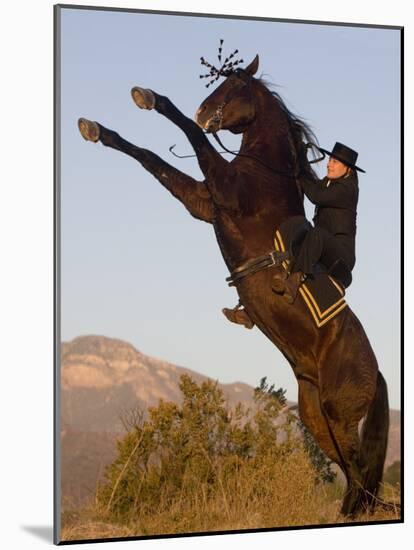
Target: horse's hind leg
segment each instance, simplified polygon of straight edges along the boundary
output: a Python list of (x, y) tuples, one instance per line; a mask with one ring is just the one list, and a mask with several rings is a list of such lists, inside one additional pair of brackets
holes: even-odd
[(356, 391), (352, 392), (346, 384), (341, 387), (341, 385), (325, 387), (321, 383), (321, 404), (336, 448), (340, 459), (340, 463), (347, 480), (347, 490), (342, 504), (341, 513), (347, 516), (354, 516), (358, 513), (368, 508), (368, 500), (364, 485), (365, 466), (361, 457), (361, 445), (358, 430), (359, 422), (368, 411), (369, 401), (362, 407), (361, 403), (356, 398)]
[(328, 417), (328, 421), (335, 444), (338, 449), (344, 469), (347, 480), (347, 490), (341, 508), (341, 513), (347, 516), (353, 516), (363, 510), (368, 508), (367, 496), (363, 486), (363, 468), (360, 457), (360, 441), (358, 433), (358, 421), (347, 422), (341, 421), (335, 421)]
[(312, 383), (303, 379), (299, 379), (299, 411), (301, 419), (325, 454), (341, 468), (346, 478), (348, 486), (341, 510), (343, 515), (352, 515), (365, 506), (366, 502), (366, 495), (362, 486), (363, 480), (359, 454), (360, 446), (358, 432), (358, 422), (345, 423), (334, 421), (327, 416), (321, 404), (319, 389)]
[(354, 515), (369, 507), (368, 490), (365, 486), (367, 477), (367, 454), (364, 450), (358, 431), (359, 422), (366, 416), (372, 405), (376, 394), (378, 367), (375, 356), (361, 324), (350, 310), (345, 310), (343, 314), (332, 321), (324, 335), (324, 343), (318, 358), (319, 382), (321, 404), (344, 466), (348, 483), (348, 489), (343, 502), (342, 511), (345, 515)]
[(299, 414), (302, 421), (322, 450), (328, 458), (337, 464), (342, 468), (341, 459), (334, 442), (325, 416), (321, 408), (319, 394), (319, 389), (311, 382), (305, 379), (298, 379), (299, 389)]

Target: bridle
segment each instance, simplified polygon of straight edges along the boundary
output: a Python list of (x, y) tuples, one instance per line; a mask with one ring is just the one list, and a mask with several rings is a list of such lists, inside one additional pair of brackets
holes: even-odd
[[(297, 180), (301, 174), (301, 170), (297, 166), (293, 175), (289, 172), (279, 171), (263, 162), (262, 160), (254, 156), (231, 151), (224, 146), (217, 134), (220, 129), (222, 129), (223, 115), (223, 109), (229, 101), (227, 97), (217, 108), (216, 111), (211, 119), (211, 121), (218, 124), (218, 130), (211, 133), (217, 142), (226, 152), (234, 155), (235, 156), (249, 158), (259, 163), (270, 171), (277, 175)], [(245, 84), (248, 88), (250, 95), (250, 100), (253, 101), (253, 96), (251, 88), (252, 75), (248, 74), (241, 68), (236, 71), (245, 82)], [(310, 164), (321, 161), (325, 158), (325, 153), (322, 153), (322, 157), (309, 161)], [(305, 144), (306, 149), (307, 149), (317, 146), (312, 143)]]
[[(250, 97), (250, 101), (254, 102), (253, 101), (252, 84), (252, 75), (247, 73), (244, 69), (238, 67), (234, 72), (239, 79), (243, 80), (244, 84), (244, 87), (247, 87)], [(221, 104), (219, 104), (212, 118), (210, 119), (211, 121), (219, 124), (218, 131), (222, 129), (223, 111), (224, 107), (228, 104), (231, 99), (227, 96)], [(213, 135), (216, 133), (212, 131)]]
[[(225, 150), (220, 152), (221, 154), (228, 153), (238, 157), (243, 157), (251, 159), (257, 162), (276, 175), (292, 179), (297, 181), (301, 174), (301, 171), (296, 165), (294, 173), (280, 171), (268, 165), (260, 159), (254, 156), (232, 151), (226, 148), (221, 141), (217, 134), (218, 131), (222, 129), (223, 119), (223, 109), (229, 102), (231, 98), (226, 97), (224, 101), (218, 105), (215, 112), (209, 121), (218, 125), (217, 130), (211, 132), (217, 143)], [(246, 73), (245, 69), (239, 68), (234, 71), (244, 82), (245, 86), (247, 86), (250, 94), (250, 100), (253, 101), (253, 95), (251, 87), (253, 78), (251, 74)], [(194, 157), (197, 155), (178, 155), (173, 151), (175, 144), (168, 149), (173, 155), (179, 158), (187, 158)], [(321, 150), (322, 156), (308, 162), (311, 164), (322, 161), (325, 157), (325, 154)], [(309, 142), (305, 144), (305, 149), (317, 148), (316, 144)], [(205, 129), (206, 134), (211, 133), (206, 130)]]

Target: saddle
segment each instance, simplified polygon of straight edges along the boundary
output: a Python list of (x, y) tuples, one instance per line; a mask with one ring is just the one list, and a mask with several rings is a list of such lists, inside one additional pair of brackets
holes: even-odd
[[(317, 326), (321, 327), (334, 317), (347, 306), (344, 298), (346, 289), (352, 282), (352, 275), (346, 263), (339, 258), (334, 264), (328, 267), (320, 263), (315, 266), (313, 277), (307, 279), (299, 288), (299, 293), (307, 306)], [(290, 272), (295, 271), (295, 260), (307, 233), (313, 227), (304, 216), (296, 216), (285, 221), (276, 231), (274, 241), (276, 251), (286, 254), (287, 258), (282, 263), (283, 268)]]

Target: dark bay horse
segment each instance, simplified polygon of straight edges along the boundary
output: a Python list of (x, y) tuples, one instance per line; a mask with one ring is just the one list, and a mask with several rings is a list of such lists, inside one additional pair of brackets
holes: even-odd
[[(79, 119), (79, 129), (84, 138), (118, 150), (134, 158), (180, 201), (195, 218), (213, 224), (219, 246), (230, 273), (245, 262), (274, 250), (274, 230), (292, 216), (304, 215), (303, 198), (292, 176), (299, 169), (302, 175), (312, 170), (303, 148), (309, 133), (306, 124), (290, 113), (279, 96), (270, 90), (261, 79), (254, 78), (260, 62), (257, 56), (246, 68), (232, 71), (218, 88), (205, 99), (196, 113), (196, 122), (183, 115), (168, 98), (150, 90), (136, 87), (132, 89), (133, 99), (140, 108), (156, 110), (177, 125), (186, 135), (195, 151), (205, 181), (197, 181), (168, 164), (154, 153), (129, 143), (115, 132), (87, 119)], [(377, 496), (382, 476), (388, 437), (389, 415), (387, 387), (364, 329), (352, 310), (348, 306), (321, 328), (316, 327), (302, 300), (297, 300), (292, 305), (271, 290), (274, 270), (270, 267), (243, 278), (236, 285), (241, 302), (253, 322), (281, 351), (291, 365), (299, 386), (299, 415), (327, 456), (340, 466), (346, 477), (347, 487), (341, 510), (344, 515), (354, 515), (366, 508), (372, 509), (379, 500)], [(243, 135), (240, 154), (229, 163), (211, 145), (205, 134), (222, 129)]]

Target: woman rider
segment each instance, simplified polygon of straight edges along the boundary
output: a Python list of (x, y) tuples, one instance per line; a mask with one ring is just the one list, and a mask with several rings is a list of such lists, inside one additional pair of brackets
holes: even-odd
[[(358, 197), (358, 180), (357, 171), (365, 172), (355, 164), (358, 156), (357, 152), (341, 143), (337, 142), (331, 152), (319, 147), (320, 152), (328, 154), (327, 175), (321, 180), (301, 180), (300, 184), (304, 193), (315, 206), (314, 225), (307, 233), (294, 264), (292, 272), (288, 277), (285, 270), (281, 268), (274, 277), (272, 287), (275, 292), (282, 295), (289, 303), (293, 303), (301, 283), (309, 277), (313, 277), (315, 265), (320, 262), (329, 271), (341, 260), (345, 265), (345, 269), (349, 276), (343, 286), (349, 286), (351, 279), (351, 272), (355, 264), (355, 249), (356, 221)], [(230, 321), (244, 325), (248, 328), (253, 328), (253, 323), (244, 309), (230, 309), (224, 308), (223, 312)]]

